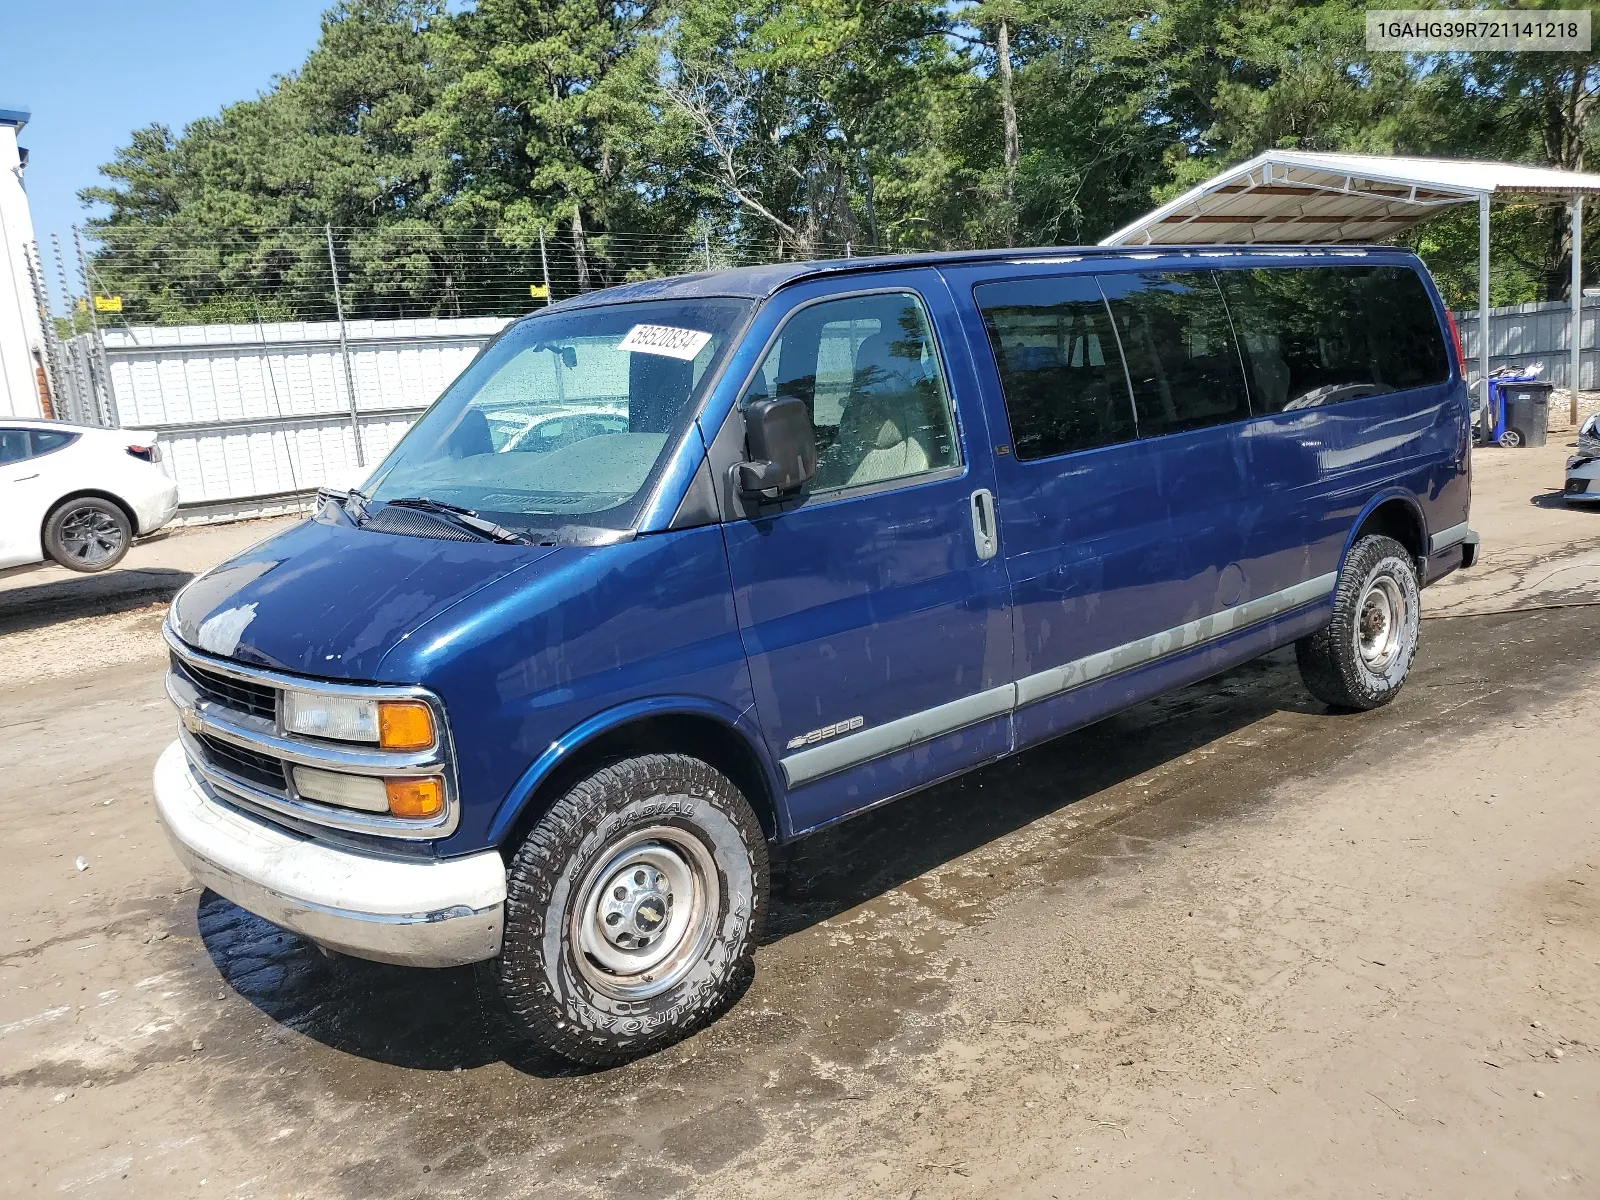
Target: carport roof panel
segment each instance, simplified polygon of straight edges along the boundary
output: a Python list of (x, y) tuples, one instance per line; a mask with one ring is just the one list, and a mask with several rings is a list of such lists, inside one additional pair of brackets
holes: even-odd
[(1501, 199), (1521, 196), (1549, 200), (1600, 193), (1600, 176), (1523, 165), (1466, 160), (1270, 151), (1218, 175), (1104, 239), (1103, 245), (1179, 244), (1330, 243), (1378, 242), (1392, 237), (1450, 205), (1474, 202), (1484, 196)]

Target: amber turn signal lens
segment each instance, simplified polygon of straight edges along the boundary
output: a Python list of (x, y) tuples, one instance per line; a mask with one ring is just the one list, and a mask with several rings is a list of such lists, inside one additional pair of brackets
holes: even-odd
[(395, 750), (415, 750), (429, 748), (435, 740), (430, 708), (420, 701), (384, 701), (379, 704), (379, 744), (381, 748)]
[(390, 814), (397, 817), (420, 819), (435, 817), (443, 811), (444, 805), (442, 779), (436, 776), (431, 777), (387, 779), (385, 784)]

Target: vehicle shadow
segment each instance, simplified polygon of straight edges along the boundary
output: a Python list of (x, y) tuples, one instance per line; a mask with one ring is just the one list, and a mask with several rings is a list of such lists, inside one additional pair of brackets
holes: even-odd
[[(1325, 712), (1304, 692), (1294, 671), (1292, 651), (1281, 651), (1206, 681), (1136, 706), (1107, 720), (836, 825), (773, 853), (772, 900), (762, 945), (770, 945), (870, 900), (951, 860), (1165, 763), (1181, 758), (1275, 712)], [(415, 970), (345, 958), (329, 959), (310, 944), (206, 891), (197, 912), (200, 935), (221, 978), (272, 1020), (342, 1052), (402, 1067), (443, 1071), (501, 1061), (537, 1076), (578, 1076), (585, 1069), (525, 1049), (506, 1034), (482, 999), (473, 970)]]
[(193, 577), (193, 572), (170, 568), (148, 567), (52, 578), (36, 585), (0, 587), (0, 635), (36, 629), (79, 618), (119, 613), (170, 601)]
[(1530, 497), (1529, 504), (1539, 508), (1549, 510), (1558, 510), (1581, 511), (1587, 508), (1600, 508), (1600, 504), (1591, 501), (1587, 504), (1582, 502), (1572, 503), (1568, 502), (1563, 491), (1559, 490), (1550, 490)]

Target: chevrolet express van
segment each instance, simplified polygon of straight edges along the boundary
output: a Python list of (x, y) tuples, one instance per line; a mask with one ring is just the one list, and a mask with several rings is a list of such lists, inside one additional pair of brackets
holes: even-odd
[(729, 1004), (750, 969), (768, 898), (768, 848), (1293, 642), (1309, 691), (1336, 709), (1372, 709), (1397, 695), (1418, 648), (1420, 589), (1471, 560), (1468, 394), (1449, 316), (1420, 261), (1393, 247), (1256, 249), (1046, 249), (771, 265), (633, 284), (566, 300), (508, 327), (416, 423), (359, 490), (323, 496), (314, 516), (197, 578), (173, 601), (166, 629), (180, 732), (155, 769), (156, 806), (175, 850), (201, 885), (332, 951), (418, 967), (475, 964), (523, 1036), (582, 1064), (609, 1065), (680, 1039)]

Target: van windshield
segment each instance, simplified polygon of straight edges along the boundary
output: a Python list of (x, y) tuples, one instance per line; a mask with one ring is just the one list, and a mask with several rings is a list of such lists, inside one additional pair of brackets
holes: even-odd
[(557, 532), (564, 524), (624, 528), (634, 520), (654, 476), (693, 418), (701, 395), (750, 311), (751, 303), (729, 297), (616, 304), (536, 316), (512, 327), (475, 360), (408, 432), (372, 476), (365, 491), (373, 504), (420, 498), (465, 508), (520, 534)]

